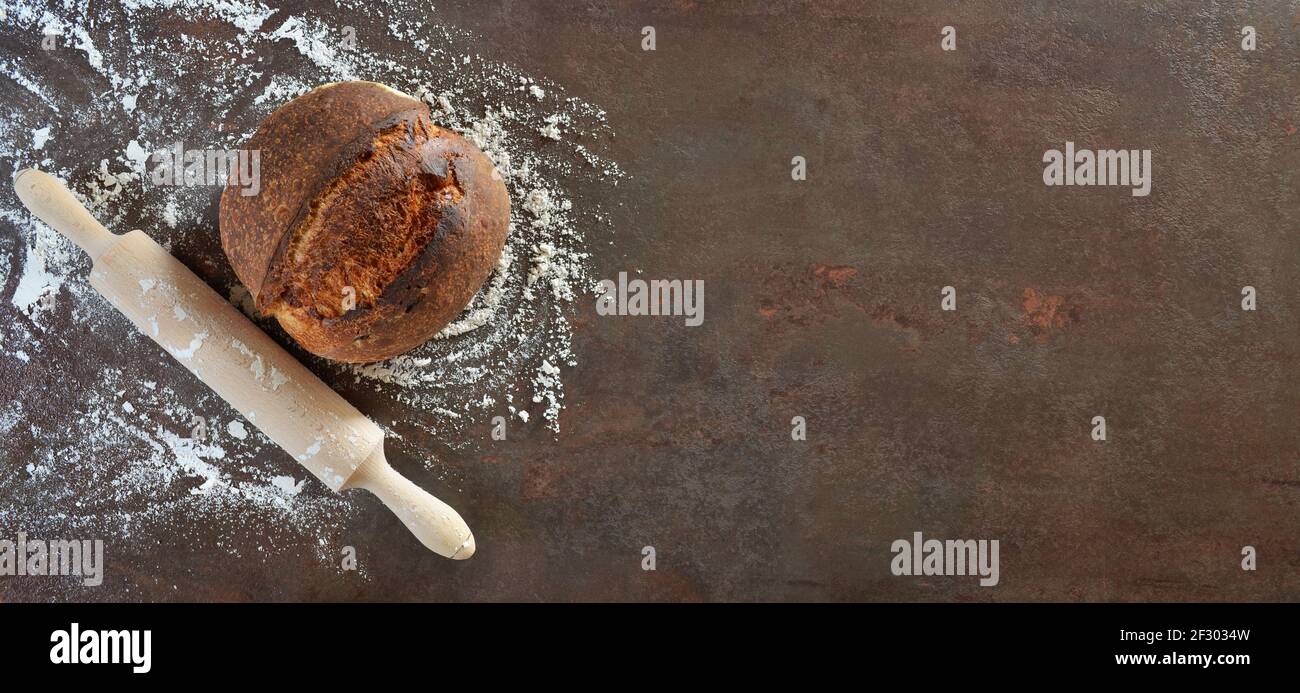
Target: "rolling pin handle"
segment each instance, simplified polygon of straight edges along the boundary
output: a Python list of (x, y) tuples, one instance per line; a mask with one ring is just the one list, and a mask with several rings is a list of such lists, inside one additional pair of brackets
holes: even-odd
[(377, 496), (427, 548), (442, 556), (457, 560), (467, 559), (474, 554), (476, 547), (472, 533), (466, 523), (454, 509), (418, 486), (393, 469), (386, 460), (381, 446), (359, 466), (343, 488), (363, 488)]
[(59, 179), (36, 169), (22, 169), (15, 174), (14, 183), (15, 191), (22, 202), (36, 217), (78, 245), (94, 260), (115, 243), (117, 238), (95, 219)]

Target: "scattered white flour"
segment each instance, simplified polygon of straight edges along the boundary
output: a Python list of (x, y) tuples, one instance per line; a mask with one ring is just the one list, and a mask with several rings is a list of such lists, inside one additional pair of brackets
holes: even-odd
[(297, 481), (294, 477), (286, 475), (273, 476), (270, 481), (271, 485), (282, 493), (287, 497), (296, 496), (301, 491), (305, 481)]
[[(439, 452), (477, 449), (495, 415), (507, 414), (560, 431), (564, 395), (563, 370), (578, 364), (570, 348), (572, 303), (594, 286), (585, 247), (591, 234), (609, 235), (607, 216), (583, 200), (585, 190), (616, 185), (622, 170), (595, 152), (613, 135), (601, 109), (566, 95), (564, 88), (476, 54), (474, 36), (441, 23), (428, 3), (399, 1), (389, 6), (344, 0), (357, 41), (349, 48), (330, 8), (284, 12), (251, 0), (133, 0), (97, 5), (6, 0), (5, 37), (22, 34), (34, 46), (47, 31), (63, 36), (63, 48), (51, 54), (0, 44), (0, 82), (14, 98), (0, 114), (0, 155), (13, 170), (35, 165), (65, 180), (104, 225), (120, 233), (139, 227), (228, 294), (231, 303), (254, 316), (253, 297), (234, 280), (217, 241), (217, 188), (153, 186), (150, 155), (179, 141), (192, 148), (236, 148), (244, 143), (264, 116), (289, 99), (325, 82), (358, 78), (383, 82), (426, 101), (437, 122), (473, 140), (495, 163), (513, 198), (509, 238), (496, 271), (463, 314), (426, 345), (392, 360), (358, 367), (310, 358), (307, 364), (346, 394), (366, 387), (377, 412), (401, 411), (401, 421), (377, 420), (388, 432), (388, 458), (421, 459), (442, 479), (455, 474), (437, 462)], [(129, 324), (85, 283), (90, 263), (76, 246), (33, 219), (10, 194), (0, 197), (0, 285), (8, 294), (0, 304), (0, 366), (18, 374), (0, 378), (7, 390), (0, 402), (0, 525), (24, 527), (31, 536), (174, 538), (179, 526), (199, 528), (185, 540), (244, 557), (305, 547), (333, 565), (345, 518), (352, 504), (313, 479), (263, 435), (232, 419), (233, 410)], [(249, 349), (249, 369), (275, 390), (289, 381)], [(172, 350), (179, 359), (201, 354), (205, 333)], [(260, 323), (285, 343), (273, 320)], [(367, 47), (381, 44), (397, 47), (379, 54)]]
[(100, 163), (100, 167), (96, 178), (91, 180), (87, 187), (86, 204), (92, 211), (101, 209), (111, 202), (115, 202), (122, 193), (140, 179), (140, 174), (129, 171), (114, 173), (110, 172), (108, 159), (103, 159)]
[[(42, 311), (42, 304), (47, 303), (50, 297), (56, 297), (64, 283), (65, 273), (59, 270), (66, 263), (71, 262), (75, 254), (81, 252), (56, 233), (39, 223), (43, 232), (31, 237), (31, 244), (24, 244), (25, 254), (22, 264), (22, 271), (9, 303), (24, 315), (35, 320)], [(30, 215), (12, 210), (3, 210), (4, 219), (21, 227), (23, 222), (30, 228)], [(11, 255), (10, 267), (18, 260)]]
[(544, 124), (539, 130), (540, 135), (549, 139), (559, 141), (562, 137), (561, 124), (568, 124), (567, 116), (558, 114), (554, 114), (546, 117)]
[(32, 150), (41, 150), (50, 139), (50, 126), (45, 126), (45, 127), (33, 130), (32, 133)]
[(179, 221), (179, 212), (174, 201), (169, 200), (165, 205), (162, 211), (162, 220), (167, 224), (169, 228), (173, 229), (177, 228)]

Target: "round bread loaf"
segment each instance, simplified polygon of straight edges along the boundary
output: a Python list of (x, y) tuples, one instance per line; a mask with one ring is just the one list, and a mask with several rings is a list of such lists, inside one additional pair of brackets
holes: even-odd
[(433, 124), (425, 103), (374, 82), (348, 82), (323, 85), (281, 106), (264, 121), (244, 149), (260, 151), (260, 193), (243, 195), (234, 181), (222, 193), (219, 216), (221, 242), (238, 278), (249, 289), (259, 313), (272, 315), (303, 348), (321, 356), (346, 362), (371, 362), (404, 353), (431, 338), (463, 310), (494, 269), (502, 251), (509, 223), (509, 196), (490, 160), (468, 140)]

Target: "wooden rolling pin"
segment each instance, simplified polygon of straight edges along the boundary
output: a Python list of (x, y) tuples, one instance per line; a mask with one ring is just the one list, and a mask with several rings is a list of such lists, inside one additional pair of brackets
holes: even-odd
[(118, 237), (99, 224), (58, 179), (34, 169), (23, 169), (14, 177), (18, 198), (36, 216), (82, 248), (93, 261), (89, 283), (133, 323), (336, 493), (355, 486), (375, 493), (426, 547), (441, 555), (459, 560), (471, 557), (476, 545), (468, 526), (454, 509), (426, 492), (392, 469), (384, 457), (382, 430), (341, 397), (182, 264), (139, 229)]

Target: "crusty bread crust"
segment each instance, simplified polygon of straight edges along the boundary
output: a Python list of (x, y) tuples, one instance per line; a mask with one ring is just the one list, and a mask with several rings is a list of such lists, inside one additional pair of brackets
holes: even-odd
[(233, 184), (223, 192), (219, 211), (222, 245), (238, 277), (252, 293), (259, 312), (275, 316), (285, 330), (308, 351), (340, 361), (369, 362), (405, 353), (434, 335), (463, 310), (497, 265), (509, 225), (509, 196), (490, 161), (471, 142), (433, 124), (424, 103), (370, 81), (324, 85), (287, 103), (267, 118), (245, 148), (261, 150), (262, 193), (244, 198)]

